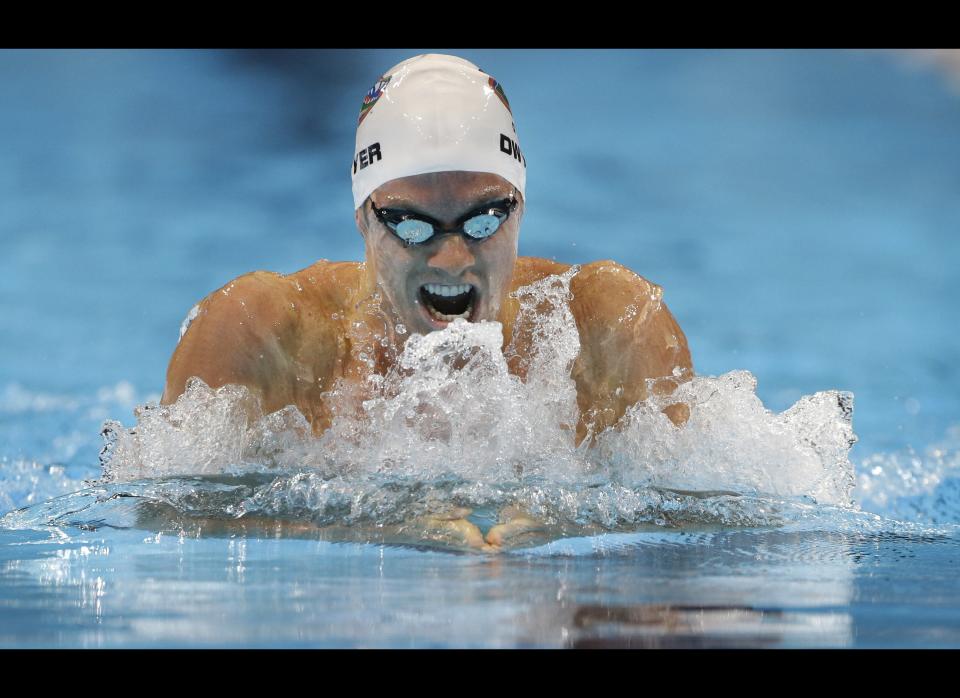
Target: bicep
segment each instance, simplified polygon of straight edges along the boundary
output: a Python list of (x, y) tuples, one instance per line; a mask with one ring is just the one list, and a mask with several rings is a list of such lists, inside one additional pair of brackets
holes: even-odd
[[(633, 330), (635, 351), (624, 372), (624, 383), (631, 388), (625, 391), (622, 404), (618, 410), (621, 417), (629, 406), (649, 397), (649, 391), (659, 398), (673, 394), (679, 384), (693, 378), (693, 366), (686, 338), (675, 318), (663, 302), (646, 324)], [(678, 427), (687, 421), (690, 409), (683, 402), (666, 404), (663, 411)]]
[(182, 394), (189, 378), (198, 377), (213, 389), (230, 383), (247, 384), (251, 382), (244, 350), (244, 333), (231, 321), (231, 317), (220, 309), (207, 307), (209, 298), (200, 303), (198, 313), (177, 345), (168, 367), (164, 392), (161, 401), (162, 405), (172, 403)]
[[(618, 422), (628, 407), (648, 398), (648, 389), (661, 396), (671, 394), (679, 383), (692, 377), (692, 362), (684, 333), (662, 299), (661, 289), (615, 263), (603, 263), (590, 278), (585, 279), (579, 295), (577, 316), (581, 339), (581, 353), (574, 371), (583, 425), (579, 431), (588, 431), (590, 426), (597, 432)], [(682, 423), (686, 417), (684, 405), (664, 409), (674, 423)]]
[(263, 399), (283, 388), (283, 384), (275, 379), (282, 374), (285, 353), (282, 346), (284, 319), (277, 306), (255, 282), (242, 277), (207, 297), (199, 304), (196, 315), (177, 345), (168, 368), (162, 404), (172, 403), (182, 394), (189, 379), (197, 376), (213, 389), (229, 384), (245, 385)]
[[(624, 379), (633, 389), (639, 399), (645, 399), (648, 380), (654, 393), (660, 395), (672, 393), (677, 384), (692, 377), (693, 366), (686, 338), (675, 318), (664, 302), (660, 301), (645, 321), (630, 328), (629, 333), (633, 350), (626, 352), (627, 359), (623, 371)], [(640, 386), (644, 389), (641, 395)]]
[(588, 391), (595, 401), (608, 404), (615, 409), (619, 419), (626, 407), (648, 398), (648, 389), (659, 395), (671, 394), (678, 383), (692, 376), (692, 363), (685, 336), (672, 314), (662, 301), (656, 301), (656, 307), (649, 309), (645, 316), (631, 319), (617, 318), (592, 334), (595, 338), (582, 352), (587, 368), (585, 375)]

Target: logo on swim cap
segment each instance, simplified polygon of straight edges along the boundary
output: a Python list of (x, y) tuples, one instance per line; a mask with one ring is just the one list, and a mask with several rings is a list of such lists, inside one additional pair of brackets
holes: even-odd
[(501, 84), (500, 84), (493, 78), (489, 76), (488, 81), (489, 86), (494, 89), (495, 92), (503, 104), (512, 115), (512, 111), (509, 104), (506, 96)]
[(363, 99), (358, 120), (358, 127), (379, 99), (392, 76), (387, 75), (380, 77), (376, 83), (368, 92)]

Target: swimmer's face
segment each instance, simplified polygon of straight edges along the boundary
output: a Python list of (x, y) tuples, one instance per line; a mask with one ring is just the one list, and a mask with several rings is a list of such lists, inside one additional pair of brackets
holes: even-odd
[[(519, 225), (523, 212), (523, 202), (515, 187), (497, 174), (452, 171), (411, 176), (392, 180), (375, 190), (356, 214), (357, 224), (365, 240), (367, 266), (393, 310), (410, 332), (425, 333), (442, 328), (459, 316), (473, 322), (498, 319), (501, 306), (509, 293), (517, 252)], [(374, 213), (373, 205), (382, 210), (401, 211), (438, 221), (442, 229), (424, 242), (414, 245), (405, 243)], [(518, 204), (491, 236), (481, 241), (451, 231), (469, 214), (485, 206), (513, 199)]]

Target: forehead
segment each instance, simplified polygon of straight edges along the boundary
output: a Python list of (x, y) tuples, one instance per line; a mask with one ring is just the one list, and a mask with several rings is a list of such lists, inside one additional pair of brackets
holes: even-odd
[(515, 187), (503, 178), (496, 174), (459, 171), (447, 171), (409, 176), (388, 181), (376, 189), (371, 196), (377, 207), (410, 207), (435, 211), (439, 213), (460, 211), (465, 205), (477, 202), (482, 203), (493, 200), (517, 195)]

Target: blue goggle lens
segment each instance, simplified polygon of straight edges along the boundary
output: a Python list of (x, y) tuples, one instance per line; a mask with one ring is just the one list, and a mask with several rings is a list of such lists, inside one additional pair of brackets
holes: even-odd
[(481, 214), (465, 221), (463, 227), (463, 231), (469, 236), (476, 239), (483, 239), (493, 235), (501, 224), (501, 220), (498, 216), (491, 214)]
[(416, 219), (410, 218), (397, 223), (388, 225), (400, 238), (406, 242), (414, 244), (423, 242), (430, 238), (433, 234), (433, 226), (428, 222)]

